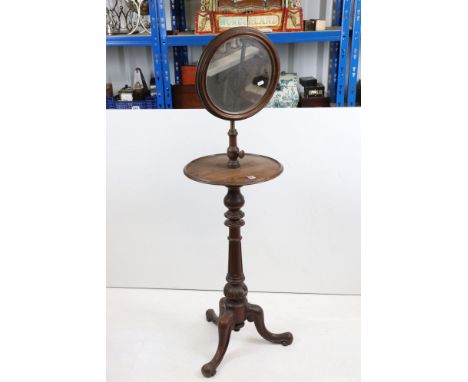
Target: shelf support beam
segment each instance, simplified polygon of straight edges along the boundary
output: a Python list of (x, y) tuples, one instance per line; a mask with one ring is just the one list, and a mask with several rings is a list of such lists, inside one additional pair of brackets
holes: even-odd
[(356, 106), (356, 89), (359, 65), (360, 43), (361, 21), (361, 0), (355, 0), (354, 9), (352, 36), (350, 58), (350, 66), (348, 78), (348, 83), (347, 106)]
[(165, 7), (165, 0), (153, 0), (157, 1), (157, 5), (156, 9), (157, 13), (159, 29), (160, 49), (161, 54), (162, 74), (164, 94), (165, 104), (165, 109), (172, 109), (172, 96), (170, 75), (169, 58), (169, 48), (167, 42), (166, 16)]
[[(185, 13), (184, 0), (170, 0), (171, 12), (171, 25), (173, 31), (185, 31), (186, 29)], [(174, 68), (174, 76), (175, 84), (181, 84), (181, 66), (188, 63), (188, 54), (186, 46), (182, 46), (173, 48)]]
[(162, 91), (163, 87), (162, 70), (160, 52), (160, 41), (158, 23), (156, 5), (156, 0), (149, 0), (149, 7), (151, 24), (152, 52), (153, 59), (154, 71), (156, 94), (156, 103), (158, 109), (165, 109), (165, 104), (164, 95)]
[(336, 88), (336, 106), (345, 106), (345, 92), (347, 68), (348, 48), (349, 38), (350, 20), (351, 0), (343, 0), (343, 4), (341, 22), (341, 35), (339, 48), (338, 63), (337, 77)]
[[(339, 49), (340, 45), (338, 40), (337, 42), (330, 42), (330, 52), (329, 75), (329, 93), (331, 102), (336, 102), (336, 91), (337, 81), (338, 63)], [(332, 26), (340, 26), (342, 18), (342, 0), (336, 0), (334, 4), (333, 12), (332, 17)]]

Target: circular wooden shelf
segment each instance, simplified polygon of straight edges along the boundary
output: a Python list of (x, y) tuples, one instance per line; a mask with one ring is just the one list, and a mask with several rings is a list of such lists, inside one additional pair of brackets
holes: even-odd
[(233, 169), (227, 167), (228, 158), (226, 154), (218, 154), (202, 157), (194, 160), (185, 166), (184, 173), (187, 177), (198, 182), (215, 185), (234, 186), (242, 186), (256, 184), (270, 180), (281, 174), (283, 170), (283, 166), (279, 162), (272, 158), (260, 155), (246, 153), (243, 159), (240, 159), (240, 167)]

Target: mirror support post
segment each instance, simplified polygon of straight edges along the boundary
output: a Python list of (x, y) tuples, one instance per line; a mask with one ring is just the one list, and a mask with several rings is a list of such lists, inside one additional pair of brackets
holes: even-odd
[(239, 147), (237, 145), (237, 136), (238, 134), (235, 128), (235, 121), (231, 119), (230, 124), (230, 128), (228, 132), (229, 140), (229, 146), (227, 149), (227, 155), (229, 159), (227, 163), (227, 167), (233, 169), (240, 167), (240, 163), (238, 158), (243, 158), (245, 154), (244, 150), (239, 150)]

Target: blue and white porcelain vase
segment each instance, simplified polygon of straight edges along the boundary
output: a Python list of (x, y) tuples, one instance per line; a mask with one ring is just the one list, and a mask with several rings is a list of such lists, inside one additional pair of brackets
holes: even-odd
[(278, 89), (276, 90), (267, 106), (273, 108), (292, 108), (297, 107), (299, 102), (298, 79), (297, 73), (291, 73), (281, 72), (278, 85)]

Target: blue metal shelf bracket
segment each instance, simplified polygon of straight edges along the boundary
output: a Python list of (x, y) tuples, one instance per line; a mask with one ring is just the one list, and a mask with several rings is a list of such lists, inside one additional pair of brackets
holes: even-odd
[(149, 6), (151, 23), (152, 43), (152, 51), (154, 68), (154, 72), (156, 92), (156, 104), (158, 109), (165, 109), (165, 103), (163, 89), (162, 69), (160, 55), (161, 55), (159, 47), (160, 43), (157, 18), (156, 5), (155, 0), (149, 0)]
[(165, 109), (172, 109), (172, 96), (170, 76), (169, 57), (169, 48), (167, 42), (166, 18), (165, 5), (165, 0), (154, 0), (157, 1), (157, 6), (156, 10), (158, 19), (160, 44), (160, 48), (162, 64), (164, 96), (165, 100)]
[[(186, 29), (185, 11), (184, 0), (170, 0), (171, 14), (171, 25), (173, 31), (185, 31)], [(174, 70), (175, 84), (181, 84), (181, 66), (188, 63), (188, 54), (186, 46), (178, 46), (173, 48), (174, 66)]]
[[(174, 70), (174, 76), (175, 84), (180, 84), (181, 80), (181, 74), (182, 56), (181, 58), (182, 53), (179, 47), (173, 47)], [(176, 0), (170, 0), (170, 4), (171, 22), (172, 30), (174, 31), (178, 30), (178, 7), (176, 7)]]
[[(337, 79), (338, 63), (339, 49), (340, 45), (339, 42), (331, 42), (330, 45), (330, 52), (329, 75), (329, 92), (331, 102), (336, 102), (336, 93)], [(336, 0), (334, 4), (332, 19), (332, 25), (337, 26), (341, 25), (342, 15), (342, 0)]]
[(350, 66), (348, 83), (347, 106), (356, 106), (356, 87), (358, 74), (359, 62), (360, 45), (361, 25), (361, 0), (355, 0), (354, 9), (354, 14), (352, 34), (351, 49)]
[[(186, 24), (185, 5), (185, 0), (176, 0), (176, 7), (178, 22), (179, 22), (178, 29), (179, 31), (186, 32), (187, 30)], [(180, 50), (181, 50), (181, 64), (185, 65), (188, 64), (188, 50), (187, 46), (183, 46)]]
[(336, 0), (335, 3), (333, 18), (333, 25), (341, 25), (342, 15), (342, 1), (344, 0)]
[(339, 50), (338, 63), (337, 79), (336, 90), (336, 106), (345, 106), (344, 100), (345, 96), (346, 74), (347, 62), (348, 54), (349, 31), (350, 27), (350, 18), (351, 0), (343, 0), (343, 6), (341, 30), (341, 41)]

